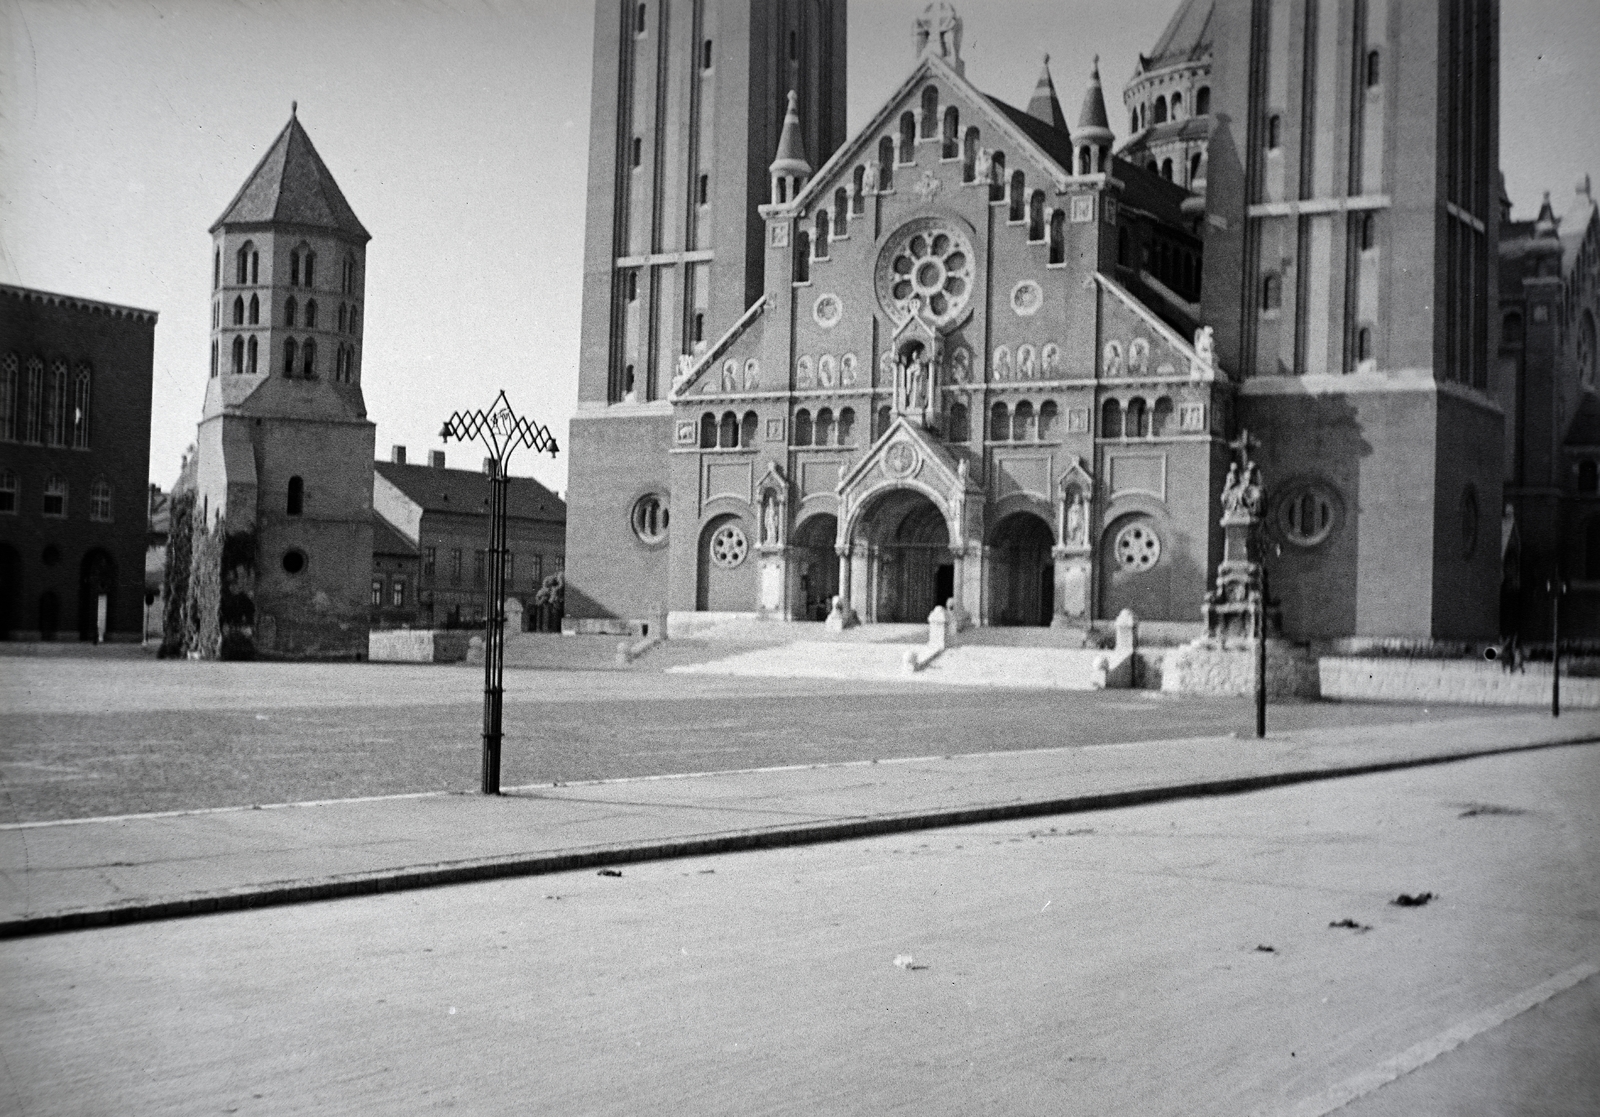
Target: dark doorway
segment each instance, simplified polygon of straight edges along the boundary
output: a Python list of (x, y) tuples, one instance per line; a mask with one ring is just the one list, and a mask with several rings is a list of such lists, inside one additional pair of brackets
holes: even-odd
[(59, 628), (59, 599), (55, 591), (47, 591), (40, 595), (38, 606), (38, 617), (40, 638), (47, 641), (55, 639)]
[(102, 549), (96, 548), (86, 554), (80, 566), (78, 633), (81, 640), (94, 641), (98, 634), (98, 621), (101, 598), (104, 598), (107, 634), (115, 628), (116, 564), (109, 553)]
[(954, 590), (948, 531), (943, 513), (924, 495), (902, 490), (886, 495), (870, 515), (869, 537), (874, 539), (875, 594), (872, 620), (888, 623), (923, 623), (935, 606), (950, 596), (940, 585), (939, 569), (951, 569), (949, 588)]
[(1001, 521), (994, 534), (991, 549), (991, 624), (1016, 626), (1044, 626), (1052, 622), (1054, 584), (1052, 549), (1054, 538), (1050, 528), (1040, 516), (1024, 512), (1014, 514)]
[(935, 572), (935, 595), (938, 605), (946, 605), (954, 595), (954, 563), (947, 563), (939, 566)]
[(21, 563), (19, 554), (8, 544), (0, 543), (0, 639), (10, 640), (20, 623), (19, 608), (21, 576)]
[(826, 620), (834, 597), (838, 594), (838, 558), (834, 550), (837, 531), (837, 518), (830, 514), (809, 516), (796, 530), (793, 537), (793, 545), (799, 553), (799, 580), (796, 619), (815, 621)]

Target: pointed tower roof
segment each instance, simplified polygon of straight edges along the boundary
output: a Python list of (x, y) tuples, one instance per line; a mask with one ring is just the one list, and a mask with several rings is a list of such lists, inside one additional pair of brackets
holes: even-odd
[(1150, 54), (1141, 54), (1138, 71), (1144, 73), (1171, 65), (1201, 59), (1212, 50), (1212, 22), (1215, 0), (1184, 0), (1167, 25)]
[(1558, 220), (1554, 214), (1549, 191), (1544, 191), (1541, 208), (1534, 222), (1534, 232), (1536, 237), (1549, 237), (1553, 238), (1558, 236)]
[(1095, 141), (1109, 142), (1114, 138), (1109, 126), (1098, 63), (1098, 55), (1095, 55), (1089, 84), (1085, 92), (1078, 122), (1077, 133), (1079, 141)]
[(253, 223), (280, 223), (331, 229), (366, 242), (371, 238), (354, 213), (293, 112), (290, 119), (227, 208), (209, 231), (213, 232), (225, 225)]
[(788, 95), (787, 109), (775, 159), (769, 168), (772, 175), (792, 175), (798, 177), (808, 177), (813, 170), (806, 157), (797, 106), (797, 93), (791, 89)]
[(1034, 91), (1027, 107), (1028, 114), (1064, 133), (1068, 130), (1064, 115), (1060, 106), (1049, 70), (1049, 55), (1045, 54), (1040, 75)]

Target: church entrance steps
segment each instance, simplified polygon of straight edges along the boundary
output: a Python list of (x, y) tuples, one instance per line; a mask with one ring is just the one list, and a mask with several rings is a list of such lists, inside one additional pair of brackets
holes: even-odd
[(1115, 658), (1113, 653), (1090, 649), (959, 646), (947, 649), (914, 675), (907, 672), (904, 663), (907, 650), (925, 650), (916, 643), (825, 642), (807, 640), (779, 646), (744, 650), (713, 661), (667, 667), (668, 672), (769, 677), (850, 679), (910, 679), (955, 686), (981, 686), (1073, 690), (1100, 689), (1103, 674), (1096, 661)]

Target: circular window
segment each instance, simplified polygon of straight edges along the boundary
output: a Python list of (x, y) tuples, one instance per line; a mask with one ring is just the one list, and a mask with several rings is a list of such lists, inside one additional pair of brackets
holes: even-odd
[(657, 494), (648, 494), (639, 498), (634, 505), (631, 514), (631, 523), (633, 531), (640, 540), (647, 544), (655, 545), (665, 541), (669, 525), (670, 513), (665, 501)]
[(877, 281), (879, 299), (895, 319), (903, 320), (910, 315), (914, 303), (920, 306), (923, 316), (939, 326), (953, 321), (968, 305), (973, 285), (974, 256), (968, 236), (947, 220), (934, 218), (911, 222), (890, 240), (880, 257)]
[(1332, 533), (1337, 517), (1337, 509), (1334, 494), (1323, 485), (1301, 485), (1290, 489), (1278, 503), (1276, 513), (1277, 525), (1283, 537), (1292, 544), (1303, 547), (1310, 547), (1322, 543)]
[(1461, 505), (1462, 557), (1470, 560), (1475, 553), (1478, 544), (1480, 520), (1477, 496), (1474, 486), (1468, 484), (1463, 491)]
[(300, 573), (304, 570), (307, 560), (305, 554), (297, 549), (292, 549), (285, 552), (282, 558), (282, 565), (284, 570), (291, 575)]
[(1136, 522), (1123, 528), (1116, 537), (1114, 551), (1118, 564), (1122, 570), (1129, 572), (1139, 572), (1150, 570), (1160, 558), (1161, 546), (1159, 537), (1148, 522)]
[(748, 549), (747, 538), (739, 526), (730, 523), (718, 529), (712, 537), (710, 547), (712, 561), (720, 567), (733, 568), (741, 564), (746, 556)]

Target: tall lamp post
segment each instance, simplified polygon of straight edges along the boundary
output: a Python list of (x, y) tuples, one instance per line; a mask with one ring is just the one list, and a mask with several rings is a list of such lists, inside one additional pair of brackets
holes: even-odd
[(506, 598), (505, 571), (507, 548), (508, 463), (519, 446), (556, 455), (558, 448), (555, 438), (546, 427), (514, 413), (503, 389), (488, 410), (455, 413), (442, 425), (441, 440), (480, 441), (491, 455), (486, 462), (491, 492), (489, 562), (484, 640), (485, 679), (482, 742), (482, 792), (487, 795), (500, 794), (505, 602)]

